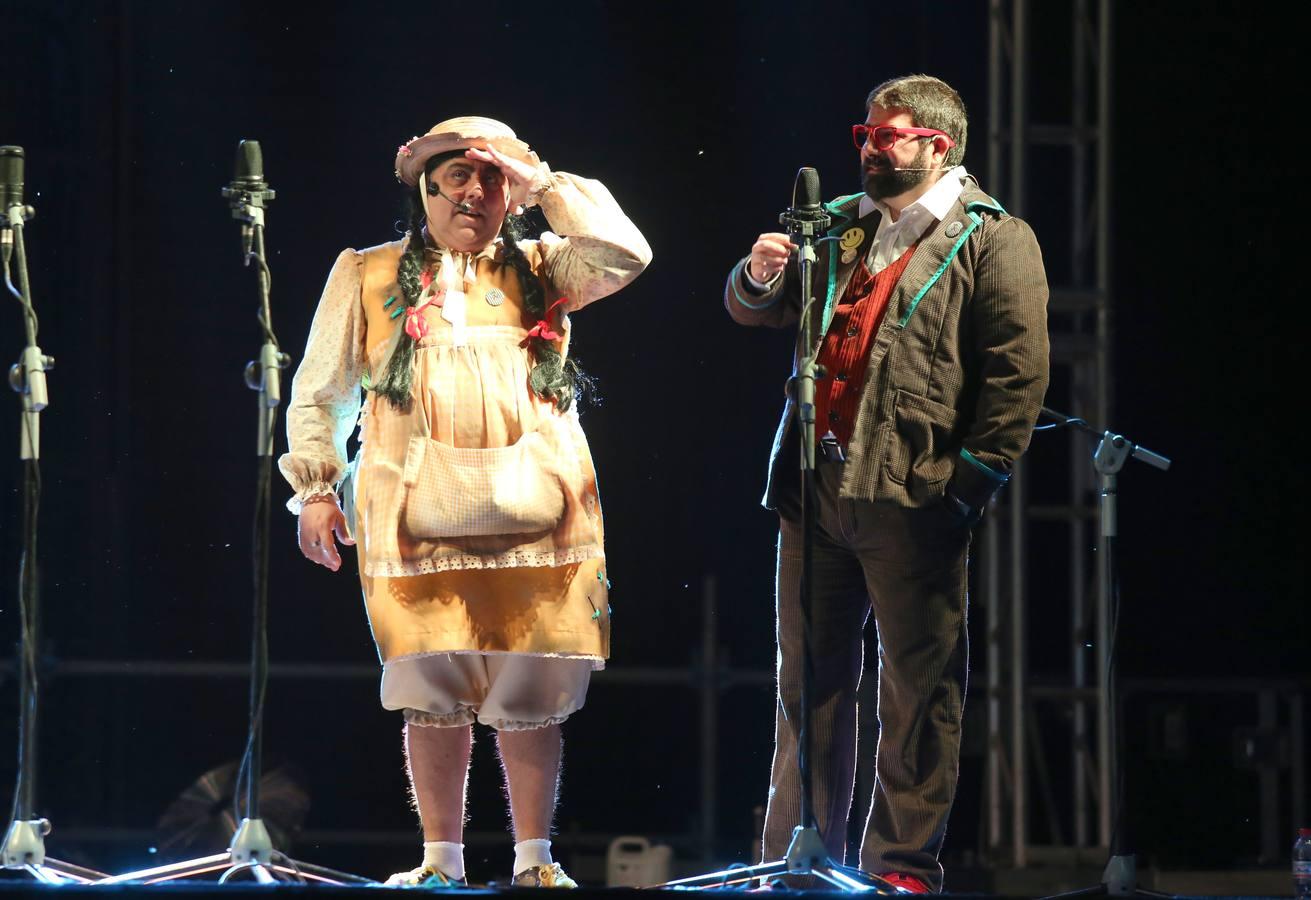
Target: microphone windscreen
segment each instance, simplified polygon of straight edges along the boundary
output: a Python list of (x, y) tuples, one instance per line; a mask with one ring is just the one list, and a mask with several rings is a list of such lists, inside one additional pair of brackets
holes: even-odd
[(259, 142), (255, 140), (241, 140), (237, 149), (235, 178), (239, 181), (249, 183), (259, 183), (264, 180), (262, 154)]
[(819, 177), (816, 169), (809, 167), (803, 167), (798, 172), (794, 188), (793, 204), (794, 208), (808, 210), (818, 210), (820, 206), (820, 190)]
[(24, 181), (24, 150), (17, 146), (0, 146), (0, 194), (5, 209), (14, 204), (22, 204)]

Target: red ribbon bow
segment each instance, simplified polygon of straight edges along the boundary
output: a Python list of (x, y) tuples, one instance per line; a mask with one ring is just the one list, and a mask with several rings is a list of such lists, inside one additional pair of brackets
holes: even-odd
[(406, 316), (405, 331), (414, 341), (418, 341), (428, 334), (429, 326), (421, 311), (432, 301), (428, 301), (421, 305), (405, 309)]
[(562, 296), (547, 309), (543, 317), (529, 330), (524, 342), (526, 344), (528, 340), (535, 337), (550, 341), (561, 340), (561, 334), (551, 330), (549, 319), (556, 308), (567, 302), (567, 298)]

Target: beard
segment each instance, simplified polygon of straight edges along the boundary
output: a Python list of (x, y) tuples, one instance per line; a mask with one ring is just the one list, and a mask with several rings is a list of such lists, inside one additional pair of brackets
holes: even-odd
[(929, 155), (933, 148), (930, 144), (923, 147), (906, 168), (913, 171), (896, 171), (886, 156), (879, 161), (888, 167), (877, 171), (867, 171), (862, 164), (861, 172), (865, 194), (875, 200), (883, 200), (889, 197), (894, 197), (909, 191), (923, 183), (931, 173), (928, 169)]

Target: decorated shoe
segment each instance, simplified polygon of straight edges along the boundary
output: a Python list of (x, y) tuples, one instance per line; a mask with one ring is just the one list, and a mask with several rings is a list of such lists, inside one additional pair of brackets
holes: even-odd
[(528, 868), (513, 877), (512, 885), (519, 887), (577, 888), (578, 884), (569, 876), (565, 872), (557, 862)]
[(425, 865), (406, 872), (392, 874), (384, 883), (385, 886), (406, 887), (417, 887), (433, 889), (460, 888), (467, 887), (467, 882), (463, 879), (455, 879), (447, 875), (435, 867)]
[(878, 876), (903, 893), (918, 894), (928, 894), (932, 892), (928, 884), (916, 876), (904, 873), (891, 872), (882, 874)]

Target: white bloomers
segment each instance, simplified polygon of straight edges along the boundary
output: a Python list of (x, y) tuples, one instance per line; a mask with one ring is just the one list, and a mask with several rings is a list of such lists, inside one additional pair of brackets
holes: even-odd
[(422, 726), (453, 727), (479, 722), (497, 730), (528, 730), (560, 723), (583, 706), (593, 666), (590, 659), (534, 656), (518, 654), (442, 653), (403, 657), (384, 664), (381, 686), (381, 703), (386, 710), (402, 709), (406, 723)]

